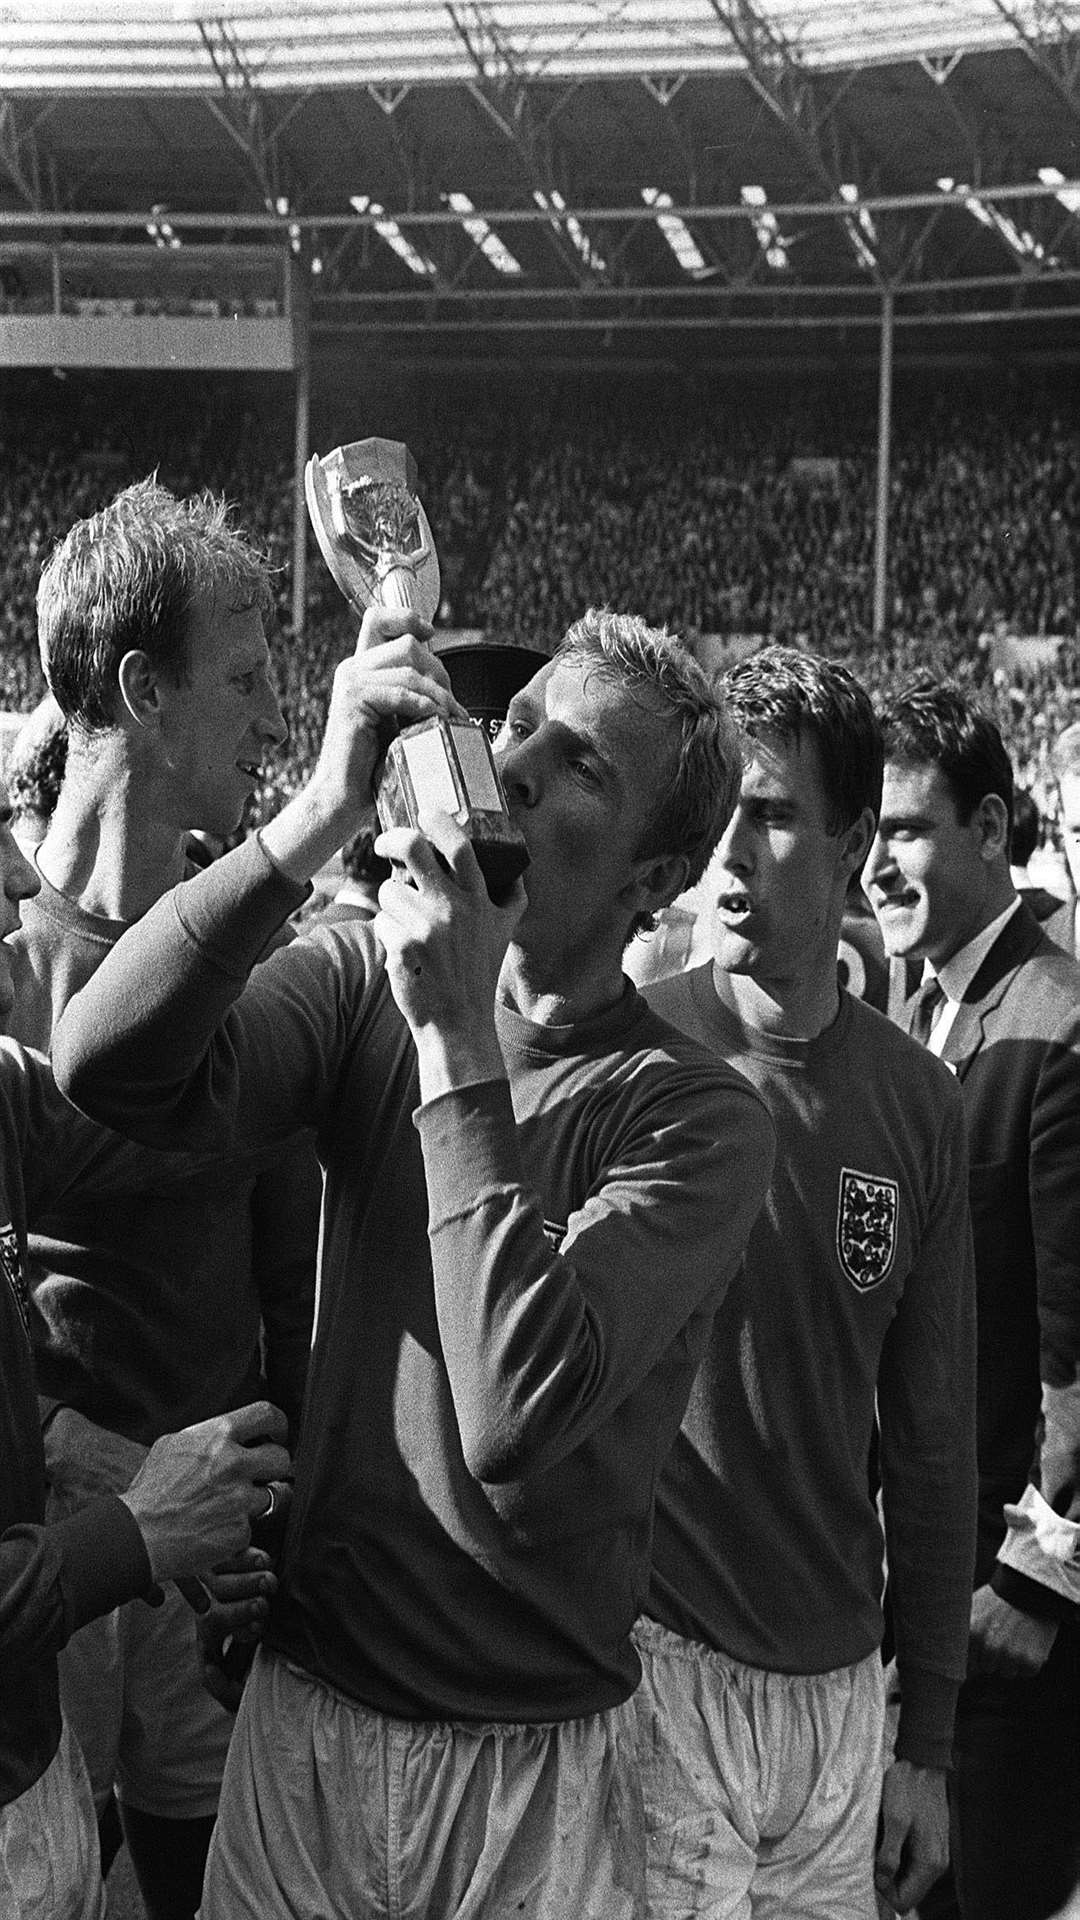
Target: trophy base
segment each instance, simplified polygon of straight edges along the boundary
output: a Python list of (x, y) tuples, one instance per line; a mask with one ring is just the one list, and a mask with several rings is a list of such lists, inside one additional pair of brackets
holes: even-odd
[(450, 721), (435, 717), (403, 730), (389, 745), (374, 799), (383, 830), (401, 826), (417, 827), (422, 813), (438, 809), (449, 814), (469, 837), (491, 900), (499, 901), (530, 862), (524, 838), (508, 817), (486, 734), (480, 722)]
[(529, 857), (523, 838), (512, 828), (507, 835), (505, 821), (494, 820), (490, 838), (485, 829), (485, 823), (475, 815), (465, 826), (486, 885), (489, 898), (496, 903), (503, 902), (517, 879), (529, 866)]

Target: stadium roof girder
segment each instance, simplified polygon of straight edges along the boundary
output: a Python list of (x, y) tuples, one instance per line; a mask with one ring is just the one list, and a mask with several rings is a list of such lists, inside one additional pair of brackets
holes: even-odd
[[(804, 301), (845, 300), (861, 307), (873, 287), (850, 278), (764, 280), (758, 250), (748, 249), (748, 265), (741, 269), (721, 241), (714, 248), (719, 268), (715, 283), (682, 285), (678, 275), (663, 282), (646, 282), (622, 275), (612, 284), (570, 278), (558, 285), (464, 287), (464, 275), (443, 251), (446, 270), (441, 281), (418, 290), (344, 275), (342, 259), (362, 236), (360, 269), (371, 269), (365, 238), (377, 229), (380, 215), (374, 211), (338, 216), (189, 214), (168, 210), (172, 230), (202, 243), (192, 251), (204, 254), (216, 233), (221, 251), (242, 235), (281, 248), (295, 230), (305, 234), (324, 252), (324, 282), (315, 296), (316, 308), (332, 299), (362, 307), (399, 308), (421, 298), (428, 310), (457, 298), (476, 304), (498, 303), (508, 310), (606, 293), (625, 304), (678, 302), (689, 295), (705, 310), (732, 295), (752, 300)], [(963, 293), (1027, 280), (1049, 285), (1075, 278), (1078, 270), (1046, 253), (1044, 260), (1019, 259), (999, 235), (970, 220), (971, 187), (910, 196), (873, 196), (851, 203), (775, 203), (771, 210), (785, 228), (796, 224), (804, 236), (864, 210), (880, 228), (891, 215), (922, 215), (919, 231), (886, 284), (903, 299)], [(490, 226), (523, 229), (577, 221), (612, 232), (627, 228), (618, 246), (627, 247), (634, 230), (655, 225), (655, 211), (640, 206), (566, 209), (511, 207), (475, 210)], [(0, 216), (0, 233), (32, 234), (44, 249), (51, 234), (82, 237), (81, 246), (66, 249), (86, 256), (89, 236), (101, 233), (106, 244), (115, 232), (144, 229), (147, 213), (57, 214), (18, 212)], [(1068, 182), (981, 189), (978, 198), (986, 207), (1016, 208), (1027, 218), (1026, 205), (1055, 204), (1060, 193), (1080, 190)], [(671, 209), (703, 236), (724, 234), (753, 218), (746, 206), (685, 204)], [(398, 228), (415, 232), (426, 253), (435, 235), (459, 238), (462, 216), (441, 207), (395, 213)], [(951, 271), (934, 273), (925, 259), (930, 233), (947, 218), (959, 223)], [(957, 271), (957, 250), (970, 252), (975, 263), (963, 273)], [(1069, 212), (1057, 228), (1076, 234), (1076, 218)], [(1004, 252), (1010, 273), (992, 270)], [(835, 257), (847, 264), (846, 247)]]
[(1015, 0), (993, 0), (997, 11), (1010, 27), (1034, 66), (1047, 77), (1075, 116), (1080, 119), (1080, 24), (1068, 18), (1075, 10), (1063, 6), (1060, 0), (1030, 0), (1026, 8), (1015, 4)]
[[(406, 0), (355, 7), (338, 0), (87, 0), (10, 0), (4, 12), (5, 65), (13, 91), (155, 88), (171, 91), (200, 91), (210, 78), (199, 22), (225, 20), (250, 70), (266, 90), (462, 80), (476, 65), (443, 0)], [(455, 0), (455, 10), (493, 76), (504, 61), (529, 78), (601, 78), (634, 72), (668, 73), (737, 70), (738, 54), (717, 48), (710, 0), (516, 0)], [(760, 0), (767, 22), (809, 69), (840, 69), (963, 50), (992, 50), (1008, 44), (1018, 22), (1036, 43), (1079, 25), (1075, 0), (1007, 0), (1007, 12), (997, 0), (864, 0), (856, 15), (846, 0)]]
[(8, 98), (0, 97), (0, 165), (20, 197), (31, 208), (41, 207), (43, 200), (43, 174), (48, 176), (52, 200), (56, 205), (56, 183), (50, 155), (39, 140), (39, 130), (49, 118), (55, 103), (49, 100), (39, 104), (37, 109), (20, 129), (14, 103)]
[[(284, 204), (296, 233), (323, 259), (314, 303), (447, 302), (577, 312), (603, 289), (628, 312), (741, 300), (818, 311), (823, 292), (862, 313), (871, 290), (939, 301), (984, 286), (1031, 281), (1047, 291), (1080, 255), (1080, 222), (1034, 180), (1039, 168), (1053, 162), (1068, 183), (1080, 170), (1080, 0), (864, 0), (853, 26), (849, 0), (623, 0), (614, 14), (609, 0), (407, 0), (392, 10), (257, 0), (73, 2), (14, 0), (0, 22), (0, 231), (28, 232), (36, 208), (41, 235), (70, 231), (125, 232), (160, 205), (182, 238), (262, 231), (281, 246), (286, 232), (264, 210)], [(149, 21), (155, 31), (201, 39), (202, 84), (171, 92), (144, 84), (142, 68), (106, 101), (95, 82), (82, 93), (9, 88), (29, 67), (7, 57), (21, 24), (23, 53), (33, 40), (31, 13), (58, 46), (93, 32), (103, 48)], [(329, 55), (392, 14), (396, 33), (379, 69), (355, 88), (296, 84), (309, 46), (328, 37)], [(345, 210), (351, 192), (380, 203), (437, 266), (436, 283), (415, 288), (366, 220)], [(1015, 197), (1017, 221), (1034, 235), (1047, 258), (1025, 257), (930, 182), (947, 173), (989, 205)], [(707, 258), (709, 275), (690, 288), (640, 196), (643, 184), (664, 192)], [(444, 199), (449, 189), (467, 192), (477, 215), (522, 253), (522, 284), (506, 288)], [(758, 181), (791, 246), (787, 271), (766, 267), (738, 193)], [(447, 85), (436, 60), (410, 77), (410, 39), (438, 13), (444, 44), (453, 38), (459, 77)], [(875, 63), (861, 67), (843, 51), (852, 32)], [(288, 42), (295, 54), (289, 85), (274, 79)], [(580, 62), (585, 49), (609, 65), (598, 80)], [(588, 262), (574, 243), (572, 219), (594, 251)], [(217, 131), (190, 137), (193, 112)], [(840, 201), (847, 181), (858, 184), (855, 202)]]
[[(838, 107), (853, 77), (845, 73), (834, 96), (819, 103), (807, 71), (780, 29), (750, 0), (710, 0), (717, 18), (744, 58), (748, 80), (793, 139), (825, 196), (839, 200), (842, 180), (868, 177), (868, 163), (849, 134), (846, 143), (848, 159), (841, 161)], [(881, 281), (880, 241), (868, 242), (874, 276)], [(823, 140), (828, 135), (828, 151)]]

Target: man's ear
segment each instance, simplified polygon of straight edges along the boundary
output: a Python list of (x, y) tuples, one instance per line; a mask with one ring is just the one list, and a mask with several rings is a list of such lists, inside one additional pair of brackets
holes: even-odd
[(688, 860), (683, 856), (667, 855), (642, 859), (634, 863), (635, 871), (634, 877), (625, 890), (628, 898), (632, 896), (637, 913), (656, 914), (667, 906), (686, 889), (688, 878)]
[(123, 656), (118, 669), (117, 679), (120, 696), (124, 708), (137, 725), (144, 727), (156, 727), (160, 721), (161, 704), (159, 687), (150, 659), (142, 649), (131, 649)]
[(977, 806), (972, 817), (972, 822), (978, 832), (981, 858), (988, 861), (1007, 855), (1009, 840), (1008, 812), (1004, 800), (995, 792), (984, 796)]
[(876, 819), (873, 811), (868, 805), (853, 824), (842, 833), (841, 840), (841, 856), (848, 878), (861, 871), (867, 860), (876, 834)]

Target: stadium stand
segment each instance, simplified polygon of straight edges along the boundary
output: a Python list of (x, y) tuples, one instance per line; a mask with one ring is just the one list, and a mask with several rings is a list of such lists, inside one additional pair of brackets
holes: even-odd
[[(1080, 711), (1080, 431), (1068, 384), (1017, 382), (1003, 388), (988, 411), (983, 391), (916, 385), (899, 404), (892, 481), (891, 635), (883, 648), (870, 637), (873, 422), (869, 406), (852, 414), (827, 387), (732, 393), (705, 405), (688, 385), (678, 400), (632, 382), (593, 390), (555, 382), (467, 407), (433, 392), (418, 410), (413, 443), (443, 568), (442, 625), (486, 630), (491, 637), (549, 648), (586, 603), (607, 602), (729, 647), (767, 636), (843, 656), (873, 689), (922, 664), (960, 673), (989, 699), (1011, 745), (1020, 778), (1052, 821), (1057, 790), (1047, 771), (1048, 742)], [(351, 644), (352, 620), (314, 551), (308, 571), (309, 616), (303, 649), (290, 645), (287, 581), (291, 539), (291, 451), (286, 410), (244, 381), (70, 376), (62, 383), (45, 374), (0, 391), (0, 705), (26, 711), (42, 693), (32, 609), (37, 575), (53, 540), (74, 520), (153, 467), (179, 492), (207, 485), (225, 492), (265, 545), (281, 581), (275, 663), (292, 737), (265, 804), (301, 781), (320, 737), (331, 668)], [(1004, 634), (1056, 640), (1026, 663), (1022, 644), (1005, 657), (996, 641)]]

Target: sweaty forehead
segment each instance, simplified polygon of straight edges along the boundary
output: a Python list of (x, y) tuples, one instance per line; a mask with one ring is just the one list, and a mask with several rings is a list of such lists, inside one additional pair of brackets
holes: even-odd
[(933, 762), (886, 761), (884, 769), (882, 812), (896, 812), (899, 807), (937, 813), (944, 809), (955, 812), (951, 788), (941, 769)]
[(580, 657), (561, 658), (557, 656), (531, 680), (524, 692), (534, 695), (548, 718), (606, 740), (610, 746), (640, 742), (643, 733), (655, 743), (661, 734), (674, 726), (671, 714), (650, 696), (650, 689), (630, 686), (600, 661)]
[(746, 794), (782, 793), (791, 798), (800, 800), (810, 811), (826, 809), (827, 800), (823, 765), (818, 743), (806, 732), (798, 737), (781, 737), (771, 732), (761, 734), (748, 742), (744, 764), (742, 792)]

